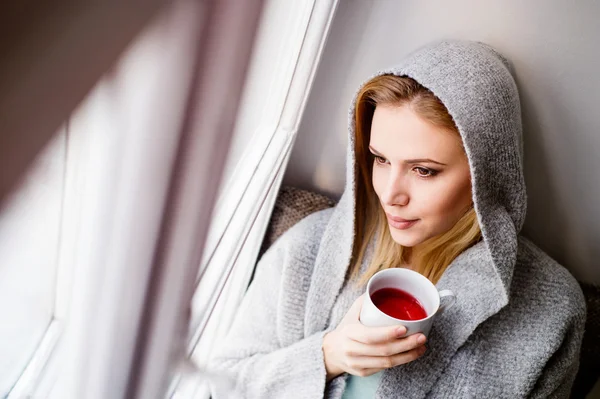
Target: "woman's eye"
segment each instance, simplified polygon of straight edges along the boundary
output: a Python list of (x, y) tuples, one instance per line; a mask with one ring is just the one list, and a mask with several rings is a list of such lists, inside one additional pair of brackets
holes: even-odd
[(435, 176), (437, 173), (437, 171), (432, 170), (421, 167), (416, 167), (415, 170), (416, 170), (418, 175), (421, 177), (427, 178)]
[(388, 161), (386, 159), (380, 156), (374, 155), (375, 161), (379, 164), (384, 164)]

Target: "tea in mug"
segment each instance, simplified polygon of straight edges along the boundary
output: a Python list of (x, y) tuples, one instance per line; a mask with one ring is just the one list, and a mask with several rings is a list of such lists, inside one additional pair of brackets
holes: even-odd
[(415, 297), (405, 291), (395, 288), (383, 288), (374, 292), (371, 296), (373, 304), (380, 310), (389, 316), (397, 319), (406, 320), (419, 320), (428, 317), (423, 307)]

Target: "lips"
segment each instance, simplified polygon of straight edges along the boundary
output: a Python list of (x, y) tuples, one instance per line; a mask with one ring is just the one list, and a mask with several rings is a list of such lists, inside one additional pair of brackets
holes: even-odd
[(419, 219), (406, 219), (390, 215), (391, 214), (386, 213), (388, 219), (397, 222), (410, 222), (418, 220)]
[(407, 229), (413, 226), (413, 225), (419, 221), (419, 219), (412, 219), (414, 220), (406, 219), (390, 215), (386, 213), (387, 218), (389, 223), (393, 228), (402, 230)]

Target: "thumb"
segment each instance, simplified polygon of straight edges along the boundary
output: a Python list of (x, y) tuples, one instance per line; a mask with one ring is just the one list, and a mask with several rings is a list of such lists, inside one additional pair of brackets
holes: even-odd
[(352, 305), (348, 312), (348, 316), (352, 315), (352, 319), (355, 321), (358, 321), (364, 300), (364, 298), (365, 294), (363, 294), (357, 298)]
[(364, 300), (364, 294), (357, 298), (351, 306), (349, 310), (348, 310), (339, 325), (343, 325), (359, 323), (359, 317), (362, 307)]

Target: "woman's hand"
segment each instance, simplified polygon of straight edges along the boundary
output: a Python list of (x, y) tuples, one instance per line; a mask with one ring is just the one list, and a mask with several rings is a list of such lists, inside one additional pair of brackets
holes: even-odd
[(336, 329), (326, 334), (323, 340), (323, 350), (327, 377), (327, 381), (345, 372), (358, 376), (369, 376), (382, 370), (413, 361), (420, 357), (426, 350), (425, 343), (426, 339), (424, 335), (420, 333), (401, 338), (407, 331), (404, 326), (381, 327), (366, 327), (360, 323), (359, 316), (364, 298), (364, 293), (353, 304)]

